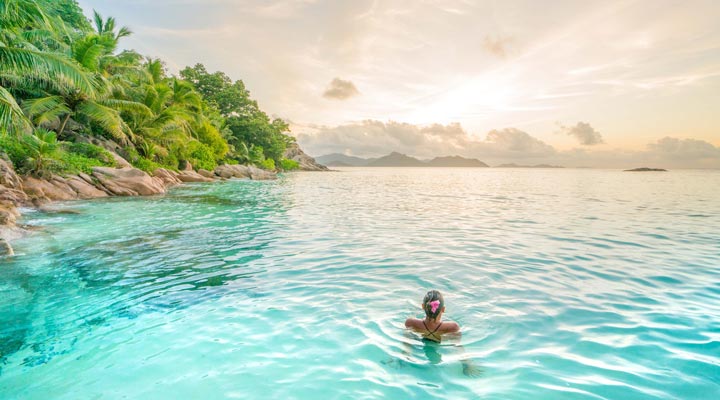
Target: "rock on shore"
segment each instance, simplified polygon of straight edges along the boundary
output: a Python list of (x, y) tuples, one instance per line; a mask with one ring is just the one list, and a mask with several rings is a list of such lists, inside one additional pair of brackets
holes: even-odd
[(143, 171), (135, 168), (128, 168), (94, 167), (92, 176), (96, 178), (103, 187), (112, 194), (118, 196), (152, 195), (165, 193), (165, 185), (162, 179), (157, 177), (152, 177)]
[[(276, 174), (253, 166), (239, 165), (220, 165), (214, 171), (200, 170), (196, 172), (188, 162), (181, 171), (177, 172), (161, 168), (156, 169), (152, 175), (133, 167), (119, 156), (116, 157), (124, 162), (117, 162), (120, 168), (106, 167), (94, 167), (91, 174), (82, 174), (66, 176), (53, 175), (44, 179), (29, 176), (21, 177), (16, 174), (10, 161), (0, 158), (0, 227), (13, 227), (20, 214), (17, 207), (26, 206), (37, 207), (52, 201), (59, 201), (98, 198), (112, 196), (140, 196), (164, 194), (169, 187), (187, 182), (209, 182), (220, 179), (229, 179), (234, 178), (260, 180), (276, 179)], [(0, 229), (0, 239), (4, 238)]]
[(235, 178), (242, 179), (267, 180), (276, 179), (276, 174), (272, 172), (260, 169), (254, 166), (240, 165), (226, 165), (228, 164), (219, 166), (215, 169), (214, 174), (219, 177), (224, 179)]
[(304, 153), (297, 143), (293, 143), (288, 146), (284, 154), (284, 158), (296, 161), (299, 165), (299, 169), (305, 171), (329, 171), (328, 167), (317, 162), (315, 159)]

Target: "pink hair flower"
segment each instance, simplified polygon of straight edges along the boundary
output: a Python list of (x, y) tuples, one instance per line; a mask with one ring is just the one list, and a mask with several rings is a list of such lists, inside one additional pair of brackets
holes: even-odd
[(433, 314), (436, 313), (436, 312), (440, 305), (440, 301), (439, 300), (435, 300), (428, 303), (431, 307), (431, 311)]

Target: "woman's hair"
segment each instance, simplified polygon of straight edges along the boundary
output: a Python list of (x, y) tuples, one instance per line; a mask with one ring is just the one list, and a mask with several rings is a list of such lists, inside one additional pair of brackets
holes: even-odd
[(430, 290), (425, 296), (423, 300), (423, 308), (428, 318), (432, 319), (436, 319), (442, 310), (444, 306), (444, 300), (442, 295), (439, 291), (435, 290)]

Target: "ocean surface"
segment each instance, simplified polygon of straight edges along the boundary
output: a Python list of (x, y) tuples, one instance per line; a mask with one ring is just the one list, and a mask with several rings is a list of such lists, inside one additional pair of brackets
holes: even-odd
[[(0, 260), (0, 399), (420, 399), (720, 399), (720, 171), (673, 171), (665, 173), (625, 173), (613, 170), (451, 169), (347, 169), (335, 173), (290, 173), (273, 182), (237, 181), (182, 186), (164, 196), (55, 203), (53, 213), (27, 212), (22, 222), (37, 227), (31, 235), (13, 242), (17, 256)], [(421, 315), (420, 302), (428, 289), (444, 292), (448, 319), (460, 323), (463, 336), (434, 345), (404, 331), (404, 319)], [(480, 376), (465, 376), (462, 361), (472, 363)]]

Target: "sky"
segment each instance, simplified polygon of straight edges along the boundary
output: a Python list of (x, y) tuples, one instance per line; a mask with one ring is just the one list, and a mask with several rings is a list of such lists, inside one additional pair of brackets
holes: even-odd
[(87, 14), (93, 9), (131, 28), (135, 33), (120, 45), (166, 61), (170, 73), (201, 61), (211, 71), (222, 70), (234, 79), (242, 79), (266, 113), (289, 121), (299, 143), (309, 154), (317, 156), (333, 152), (370, 157), (397, 151), (420, 157), (457, 154), (492, 162), (557, 163), (569, 166), (633, 166), (642, 161), (673, 168), (720, 168), (720, 0), (522, 1), (419, 0), (415, 1), (330, 1), (312, 0), (280, 1), (182, 0), (79, 0)]

